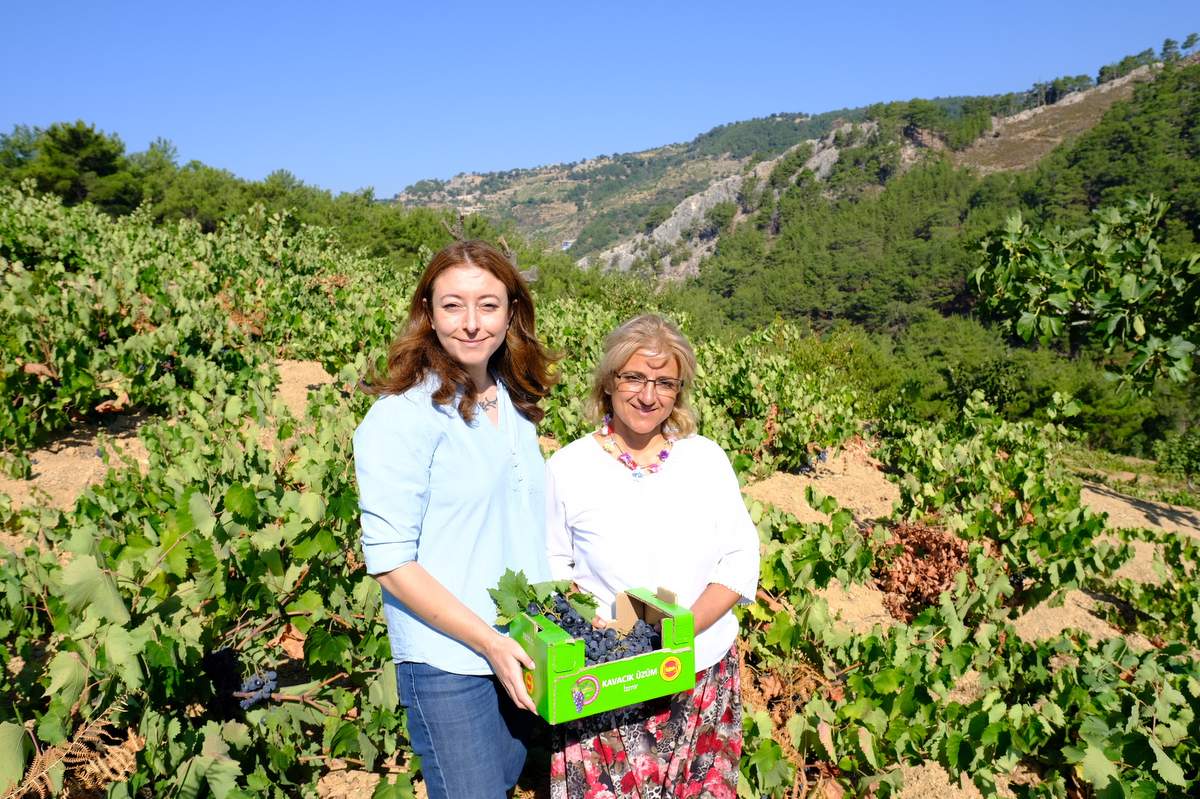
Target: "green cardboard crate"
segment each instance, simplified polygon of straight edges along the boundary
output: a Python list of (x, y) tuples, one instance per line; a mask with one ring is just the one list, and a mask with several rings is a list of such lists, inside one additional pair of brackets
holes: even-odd
[(520, 615), (510, 625), (509, 632), (535, 662), (535, 670), (524, 672), (525, 685), (543, 718), (554, 725), (691, 689), (695, 683), (694, 654), (694, 621), (690, 611), (674, 603), (674, 597), (661, 589), (657, 595), (645, 589), (631, 589), (618, 595), (616, 626), (625, 632), (639, 618), (658, 628), (662, 636), (662, 647), (653, 652), (586, 667), (584, 642), (573, 638), (545, 616)]

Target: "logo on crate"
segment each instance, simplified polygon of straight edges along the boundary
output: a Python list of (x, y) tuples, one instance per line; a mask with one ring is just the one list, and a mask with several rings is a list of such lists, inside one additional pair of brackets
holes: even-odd
[(586, 675), (577, 680), (572, 691), (572, 698), (577, 712), (580, 712), (584, 706), (591, 704), (597, 698), (600, 691), (600, 685), (598, 680), (594, 676)]
[(524, 684), (528, 692), (532, 694), (534, 690), (534, 680), (532, 672), (526, 671), (523, 678)]
[(681, 661), (676, 657), (672, 656), (665, 659), (661, 664), (659, 670), (660, 677), (665, 681), (669, 682), (674, 680), (680, 676), (681, 670)]

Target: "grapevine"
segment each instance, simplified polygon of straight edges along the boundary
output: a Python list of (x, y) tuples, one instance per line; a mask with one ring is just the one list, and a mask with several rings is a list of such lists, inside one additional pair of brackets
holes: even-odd
[[(4, 187), (0, 192), (0, 351), (0, 442), (9, 470), (28, 472), (27, 451), (82, 420), (138, 411), (151, 417), (138, 433), (149, 455), (144, 468), (112, 458), (107, 476), (64, 511), (0, 501), (0, 568), (0, 754), (0, 796), (29, 777), (39, 752), (65, 752), (104, 719), (106, 738), (91, 746), (111, 795), (309, 796), (333, 759), (378, 771), (411, 764), (377, 584), (362, 568), (350, 439), (369, 402), (353, 386), (385, 350), (428, 252), (395, 264), (345, 252), (330, 233), (255, 209), (209, 234), (188, 223), (157, 227), (139, 214), (119, 220)], [(1200, 604), (1194, 540), (1128, 530), (1113, 539), (1080, 500), (1080, 485), (1061, 465), (1071, 401), (1061, 397), (1043, 422), (1009, 422), (973, 397), (953, 423), (919, 426), (899, 418), (862, 419), (859, 395), (818, 338), (781, 322), (737, 339), (695, 341), (699, 369), (693, 396), (703, 434), (721, 444), (739, 472), (804, 471), (872, 423), (879, 455), (902, 497), (891, 519), (863, 520), (810, 489), (808, 499), (829, 521), (807, 524), (750, 500), (762, 543), (760, 601), (738, 609), (748, 686), (741, 788), (747, 796), (786, 797), (817, 783), (881, 797), (899, 786), (898, 765), (932, 761), (991, 796), (1018, 765), (1039, 775), (1039, 783), (1014, 787), (1021, 795), (1191, 795), (1200, 774)], [(538, 303), (538, 333), (563, 358), (541, 431), (563, 443), (592, 430), (581, 405), (605, 335), (629, 309), (573, 299)], [(564, 584), (530, 584), (510, 573), (496, 589), (497, 625), (535, 610), (584, 640), (593, 663), (658, 643), (643, 627), (624, 640), (591, 627), (596, 607)], [(1147, 652), (1073, 631), (1039, 643), (1022, 641), (1012, 623), (1019, 613), (1077, 588), (1117, 598), (1131, 610), (1112, 621), (1153, 641)], [(854, 633), (839, 625), (819, 592), (834, 583), (912, 585), (892, 626)], [(319, 360), (337, 381), (311, 392), (305, 417), (295, 419), (275, 397), (277, 357)], [(1115, 576), (1134, 541), (1160, 547), (1162, 583), (1142, 586)], [(412, 787), (404, 780), (386, 788), (405, 797)], [(977, 695), (955, 690), (973, 679)]]

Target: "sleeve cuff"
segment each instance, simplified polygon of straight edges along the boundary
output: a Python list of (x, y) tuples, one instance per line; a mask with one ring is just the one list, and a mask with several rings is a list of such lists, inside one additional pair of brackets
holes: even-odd
[(756, 601), (757, 587), (757, 574), (753, 581), (749, 582), (744, 578), (740, 580), (734, 579), (734, 575), (718, 571), (709, 577), (709, 583), (720, 585), (738, 594), (739, 598), (737, 602), (738, 605), (747, 605), (752, 604)]
[(377, 575), (389, 572), (405, 564), (416, 560), (416, 548), (409, 543), (376, 543), (378, 544), (363, 544), (364, 561), (368, 575)]

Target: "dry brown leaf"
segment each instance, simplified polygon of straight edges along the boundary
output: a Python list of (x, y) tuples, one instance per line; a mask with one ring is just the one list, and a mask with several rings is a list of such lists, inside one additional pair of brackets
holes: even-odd
[(127, 408), (129, 400), (128, 394), (124, 392), (120, 392), (116, 398), (105, 400), (95, 406), (95, 411), (99, 413), (110, 413), (121, 412)]
[(51, 366), (43, 363), (25, 363), (22, 367), (22, 371), (26, 374), (34, 375), (42, 379), (57, 379), (57, 374)]
[(304, 643), (307, 636), (290, 623), (286, 623), (279, 634), (268, 642), (270, 646), (279, 646), (289, 658), (300, 660), (304, 659)]
[(838, 783), (834, 780), (829, 779), (823, 781), (820, 787), (821, 795), (824, 799), (842, 799), (845, 795), (845, 789)]
[(834, 747), (831, 728), (829, 724), (823, 720), (818, 723), (818, 735), (819, 739), (825, 748), (830, 760), (836, 762), (837, 758)]
[(145, 746), (145, 740), (130, 728), (124, 742), (116, 745), (102, 747), (95, 757), (84, 762), (72, 776), (84, 789), (105, 790), (109, 785), (126, 781), (137, 771), (136, 756)]
[(768, 701), (773, 698), (782, 695), (783, 691), (783, 687), (782, 682), (778, 676), (769, 672), (759, 680), (759, 686), (764, 699)]

